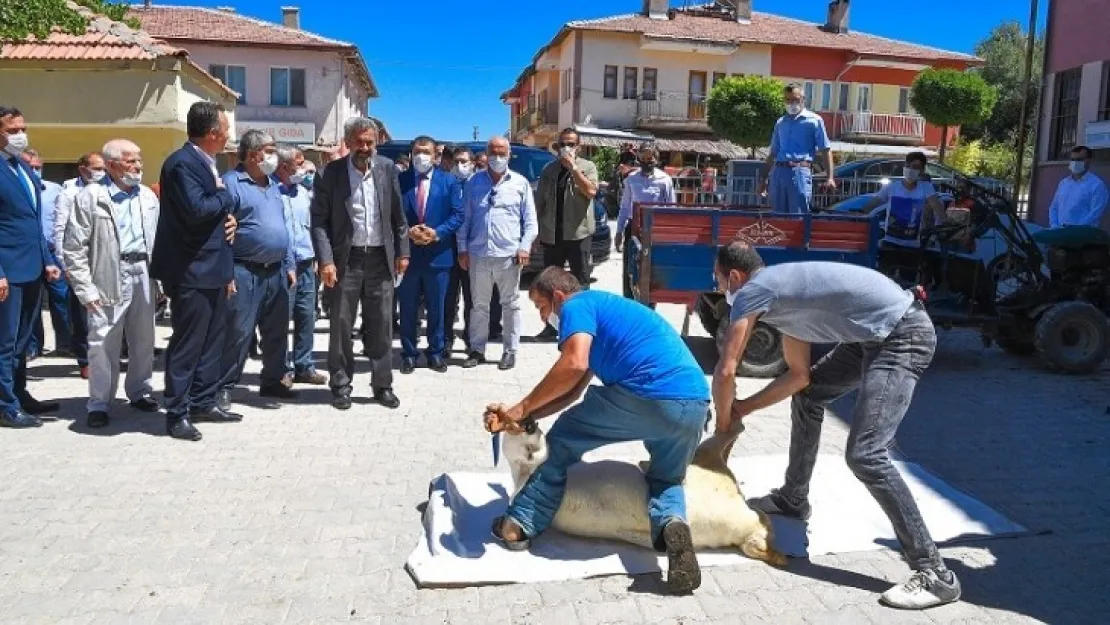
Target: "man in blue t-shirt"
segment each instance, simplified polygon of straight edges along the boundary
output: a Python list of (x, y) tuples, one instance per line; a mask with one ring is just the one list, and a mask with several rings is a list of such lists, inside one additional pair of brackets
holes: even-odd
[[(648, 510), (655, 549), (666, 552), (670, 563), (667, 584), (675, 594), (691, 592), (700, 585), (701, 578), (688, 524), (682, 483), (698, 443), (709, 405), (709, 388), (702, 370), (677, 332), (660, 316), (647, 307), (614, 294), (593, 290), (585, 291), (573, 274), (552, 266), (534, 280), (529, 295), (544, 321), (559, 331), (560, 358), (532, 392), (515, 406), (493, 405), (488, 408), (484, 420), (489, 431), (517, 430), (525, 417), (541, 418), (562, 412), (585, 392), (584, 400), (565, 411), (547, 433), (548, 456), (514, 498), (505, 516), (494, 522), (494, 535), (510, 549), (527, 549), (530, 540), (549, 527), (564, 494), (567, 469), (589, 451), (611, 443), (643, 440), (651, 459), (646, 475), (649, 488)], [(589, 386), (595, 374), (604, 386)]]

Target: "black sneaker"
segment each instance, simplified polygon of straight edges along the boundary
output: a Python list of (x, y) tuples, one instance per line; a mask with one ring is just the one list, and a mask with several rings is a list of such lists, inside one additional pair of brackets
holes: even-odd
[(678, 595), (691, 593), (701, 585), (701, 572), (693, 546), (693, 542), (689, 526), (685, 521), (673, 520), (663, 528), (662, 536), (668, 558), (668, 571), (666, 583), (671, 593)]
[(779, 515), (805, 521), (810, 518), (812, 510), (808, 501), (794, 502), (782, 495), (779, 489), (774, 489), (767, 495), (762, 497), (749, 500), (748, 504), (752, 509), (769, 514)]
[(474, 368), (481, 364), (485, 364), (486, 360), (484, 355), (478, 352), (471, 352), (461, 366), (464, 368)]

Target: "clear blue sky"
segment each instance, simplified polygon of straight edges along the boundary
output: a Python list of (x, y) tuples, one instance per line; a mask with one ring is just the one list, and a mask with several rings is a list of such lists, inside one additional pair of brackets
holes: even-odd
[[(516, 0), (486, 0), (482, 2), (343, 0), (316, 0), (312, 3), (288, 0), (168, 0), (173, 3), (209, 6), (233, 5), (241, 13), (280, 23), (280, 6), (300, 4), (302, 29), (359, 45), (382, 95), (370, 103), (371, 114), (384, 120), (395, 138), (409, 138), (422, 133), (444, 140), (469, 139), (476, 124), (482, 139), (508, 130), (508, 109), (498, 99), (541, 46), (547, 43), (566, 21), (638, 12), (642, 0)], [(968, 53), (997, 24), (1008, 19), (1026, 24), (1030, 8), (1029, 0), (939, 0), (907, 2), (853, 0), (849, 25), (854, 30)], [(753, 10), (818, 22), (825, 20), (826, 0), (753, 0)], [(1041, 0), (1042, 23), (1048, 0)], [(672, 6), (682, 6), (682, 0), (672, 0)]]

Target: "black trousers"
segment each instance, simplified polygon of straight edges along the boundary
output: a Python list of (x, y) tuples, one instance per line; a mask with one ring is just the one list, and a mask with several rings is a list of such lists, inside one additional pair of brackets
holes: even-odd
[(569, 270), (579, 281), (583, 288), (588, 288), (590, 276), (590, 249), (591, 237), (576, 241), (563, 241), (550, 245), (543, 242), (544, 258), (544, 264), (545, 268), (554, 266), (559, 268), (569, 264)]
[(353, 249), (346, 267), (339, 268), (338, 285), (327, 291), (331, 298), (330, 310), (328, 364), (331, 388), (334, 394), (350, 394), (353, 381), (355, 361), (352, 336), (353, 322), (360, 304), (362, 308), (362, 330), (368, 358), (371, 362), (371, 385), (374, 390), (392, 388), (392, 353), (394, 298), (394, 278), (384, 246), (365, 250)]
[(169, 416), (183, 417), (188, 413), (211, 409), (215, 404), (222, 369), (221, 360), (229, 319), (226, 289), (198, 289), (166, 285), (170, 301), (172, 334), (166, 351), (164, 405)]

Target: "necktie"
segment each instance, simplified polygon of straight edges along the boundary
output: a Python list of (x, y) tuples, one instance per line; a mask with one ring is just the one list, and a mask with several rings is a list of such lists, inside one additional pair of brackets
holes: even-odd
[(423, 223), (425, 219), (425, 214), (427, 195), (427, 185), (428, 181), (426, 177), (421, 177), (418, 186), (417, 201), (418, 217), (419, 221)]

